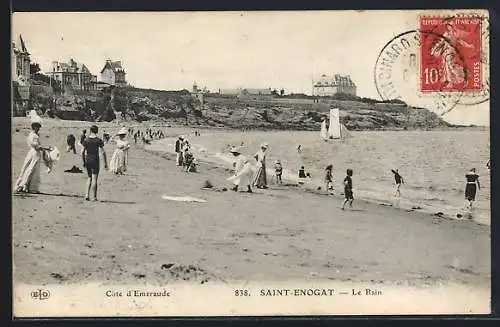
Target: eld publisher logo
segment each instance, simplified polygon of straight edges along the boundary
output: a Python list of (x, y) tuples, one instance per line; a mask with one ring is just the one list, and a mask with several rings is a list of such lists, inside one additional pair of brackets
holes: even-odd
[(31, 292), (31, 297), (36, 300), (45, 300), (49, 298), (50, 296), (50, 291), (41, 289), (36, 290)]

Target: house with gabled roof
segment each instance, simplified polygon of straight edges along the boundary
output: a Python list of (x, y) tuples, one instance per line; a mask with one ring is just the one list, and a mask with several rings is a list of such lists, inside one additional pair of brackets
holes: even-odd
[(122, 66), (121, 61), (114, 61), (107, 59), (105, 64), (100, 73), (100, 81), (111, 85), (120, 87), (121, 86), (128, 86), (125, 78), (126, 73)]
[(314, 96), (333, 96), (337, 94), (346, 94), (356, 96), (356, 84), (354, 83), (349, 75), (345, 75), (335, 74), (333, 76), (329, 76), (322, 74), (319, 80), (313, 82), (313, 88), (312, 92)]
[(12, 42), (12, 54), (11, 58), (12, 62), (12, 81), (14, 81), (21, 85), (29, 85), (30, 75), (30, 54), (27, 49), (24, 41), (21, 35), (19, 35), (17, 43)]
[(60, 83), (64, 91), (75, 90), (83, 90), (85, 91), (92, 90), (97, 80), (97, 76), (91, 74), (90, 70), (86, 66), (85, 64), (77, 62), (71, 59), (67, 62), (52, 61), (52, 71), (48, 73), (52, 78)]

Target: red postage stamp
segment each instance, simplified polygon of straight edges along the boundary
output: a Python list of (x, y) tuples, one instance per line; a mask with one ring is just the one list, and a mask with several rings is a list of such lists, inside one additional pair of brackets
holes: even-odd
[(481, 60), (482, 56), (481, 31), (482, 20), (478, 17), (420, 17), (420, 49), (421, 55), (420, 78), (420, 91), (425, 92), (475, 92), (483, 90), (483, 66)]

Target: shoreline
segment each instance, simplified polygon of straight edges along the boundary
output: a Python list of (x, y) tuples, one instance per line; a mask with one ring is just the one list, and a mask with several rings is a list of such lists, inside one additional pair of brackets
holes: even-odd
[[(464, 216), (459, 218), (451, 213), (447, 213), (442, 211), (434, 212), (428, 209), (421, 207), (417, 203), (405, 202), (406, 206), (402, 206), (400, 201), (396, 206), (391, 199), (385, 200), (367, 197), (355, 197), (355, 203), (364, 202), (371, 205), (384, 206), (399, 211), (408, 213), (417, 212), (431, 217), (434, 219), (443, 219), (455, 221), (471, 223), (483, 226), (490, 226), (490, 224), (472, 219), (468, 219)], [(319, 185), (314, 183), (314, 181), (305, 180), (302, 185), (298, 184), (300, 179), (289, 171), (285, 169), (283, 175), (283, 186), (268, 183), (269, 188), (283, 190), (294, 190), (343, 200), (343, 193), (331, 195), (323, 191), (323, 185), (321, 190), (316, 189)], [(146, 151), (156, 154), (167, 153), (174, 158), (176, 154), (171, 147), (159, 147), (166, 142), (175, 143), (177, 136), (183, 134), (180, 133), (174, 136), (170, 136), (160, 140), (153, 140), (151, 144), (143, 146)], [(226, 164), (226, 169), (230, 169), (230, 164), (232, 160), (230, 157), (219, 152), (214, 153), (209, 153), (210, 158), (195, 156), (199, 162), (217, 167), (219, 165)], [(274, 174), (274, 170), (268, 167), (266, 170), (269, 180)], [(192, 148), (197, 148), (197, 144), (191, 144)], [(203, 148), (202, 154), (207, 154), (206, 149)], [(197, 150), (199, 155), (201, 150)], [(437, 213), (442, 212), (442, 215)]]
[[(176, 166), (174, 154), (149, 150), (132, 142), (127, 175), (119, 176), (103, 171), (99, 179), (99, 203), (90, 203), (82, 198), (87, 174), (71, 174), (62, 172), (73, 165), (81, 166), (81, 157), (62, 151), (61, 160), (49, 176), (42, 170), (42, 195), (13, 196), (13, 236), (14, 282), (21, 284), (79, 284), (84, 283), (131, 284), (140, 283), (165, 285), (178, 282), (199, 283), (206, 280), (210, 284), (222, 280), (240, 282), (270, 282), (302, 280), (312, 283), (338, 281), (383, 285), (407, 285), (436, 287), (441, 284), (456, 283), (488, 289), (490, 282), (490, 226), (439, 218), (418, 211), (410, 212), (357, 200), (354, 210), (340, 211), (342, 198), (323, 196), (292, 187), (257, 189), (254, 194), (219, 192), (220, 188), (229, 186), (230, 169), (200, 159), (201, 169), (199, 173), (184, 173)], [(64, 148), (66, 133), (80, 127), (45, 122), (41, 130), (42, 142)], [(27, 150), (24, 131), (13, 132), (12, 179), (16, 179)], [(162, 200), (164, 194), (171, 196), (189, 196), (204, 199), (207, 203), (187, 203)], [(204, 180), (213, 181), (214, 190), (201, 189)], [(112, 143), (104, 145), (109, 156), (113, 151)], [(164, 269), (171, 265), (178, 270)]]
[[(90, 125), (94, 124), (98, 125), (123, 126), (147, 126), (164, 127), (178, 129), (178, 128), (185, 129), (212, 131), (243, 131), (238, 127), (206, 125), (182, 124), (165, 120), (149, 120), (140, 122), (132, 120), (122, 120), (118, 119), (108, 122), (102, 122), (75, 120), (66, 120), (59, 118), (54, 118), (42, 117), (46, 120), (50, 120), (54, 122), (73, 124), (85, 124)], [(453, 125), (452, 126), (425, 128), (390, 128), (368, 129), (354, 129), (351, 131), (360, 132), (403, 132), (422, 131), (429, 132), (452, 131), (478, 131), (485, 132), (490, 131), (490, 126), (483, 126), (477, 125), (473, 126)], [(284, 131), (297, 132), (312, 132), (317, 131), (319, 135), (319, 122), (318, 125), (318, 129), (304, 128), (287, 128), (265, 127), (254, 127), (244, 130), (247, 132), (255, 131), (262, 132), (280, 132)], [(16, 116), (12, 118), (12, 122), (19, 120), (24, 120), (25, 116)]]

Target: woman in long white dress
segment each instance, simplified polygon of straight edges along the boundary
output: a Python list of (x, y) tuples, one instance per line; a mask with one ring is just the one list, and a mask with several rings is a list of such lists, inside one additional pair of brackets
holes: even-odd
[(118, 138), (116, 141), (116, 148), (112, 156), (110, 163), (110, 169), (114, 174), (118, 174), (122, 175), (127, 171), (128, 157), (128, 150), (130, 146), (129, 142), (126, 140), (127, 130), (123, 127), (118, 133)]
[(243, 156), (238, 148), (234, 148), (230, 150), (236, 159), (233, 165), (234, 167), (234, 175), (228, 178), (235, 186), (231, 189), (234, 191), (244, 191), (246, 188), (246, 192), (251, 193), (253, 192), (251, 188), (252, 177), (254, 173), (250, 162), (247, 157)]
[(31, 122), (32, 120), (31, 126), (32, 130), (27, 137), (27, 143), (30, 148), (26, 156), (19, 176), (15, 184), (15, 192), (30, 193), (39, 193), (40, 183), (40, 167), (44, 151), (51, 151), (52, 147), (43, 147), (40, 142), (39, 133), (41, 126), (41, 119), (38, 117), (32, 117)]

